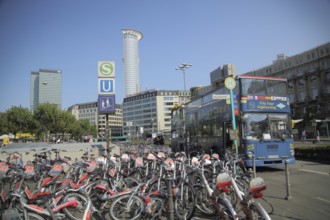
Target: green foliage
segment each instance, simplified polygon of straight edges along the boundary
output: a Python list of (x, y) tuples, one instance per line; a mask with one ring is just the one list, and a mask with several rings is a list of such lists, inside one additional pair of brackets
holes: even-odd
[(55, 136), (61, 135), (63, 137), (68, 135), (77, 140), (80, 140), (83, 135), (90, 135), (97, 136), (97, 129), (95, 125), (91, 126), (88, 120), (77, 120), (70, 112), (62, 111), (55, 105), (47, 103), (39, 105), (34, 111), (33, 113), (26, 108), (17, 107), (15, 106), (3, 113), (0, 113), (0, 134), (6, 134), (11, 133), (15, 135), (19, 132), (26, 133), (32, 133), (36, 135), (37, 139), (45, 140), (45, 141), (49, 139), (51, 134)]
[(0, 128), (1, 129), (1, 133), (11, 133), (15, 135), (19, 132), (23, 132), (21, 133), (27, 132), (33, 127), (32, 118), (32, 114), (27, 108), (23, 108), (15, 106), (12, 107), (12, 108), (8, 110), (4, 113), (1, 113), (0, 119), (3, 123)]

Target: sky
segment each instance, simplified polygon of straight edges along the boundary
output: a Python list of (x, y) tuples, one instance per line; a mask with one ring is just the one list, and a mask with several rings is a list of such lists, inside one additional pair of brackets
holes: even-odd
[(197, 86), (205, 86), (210, 84), (210, 72), (225, 64), (235, 64), (237, 75), (272, 64), (278, 53), (292, 56), (326, 43), (330, 41), (330, 0), (179, 0), (21, 0), (0, 0), (0, 112), (4, 112), (14, 106), (30, 107), (30, 72), (45, 69), (62, 70), (62, 106), (63, 110), (75, 104), (97, 101), (98, 94), (97, 75), (98, 61), (106, 60), (115, 61), (116, 71), (116, 103), (122, 104), (124, 95), (123, 38), (121, 30), (129, 28), (143, 32), (143, 38), (139, 43), (140, 71), (141, 90), (184, 90), (183, 72), (174, 69), (183, 63), (193, 64), (185, 73), (186, 88)]

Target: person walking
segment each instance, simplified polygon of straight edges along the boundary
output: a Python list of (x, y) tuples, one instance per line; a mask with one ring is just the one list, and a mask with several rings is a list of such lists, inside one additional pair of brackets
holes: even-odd
[(316, 132), (316, 143), (320, 143), (320, 133), (318, 129)]
[(302, 143), (306, 143), (306, 133), (304, 129), (302, 132), (301, 139), (302, 139)]

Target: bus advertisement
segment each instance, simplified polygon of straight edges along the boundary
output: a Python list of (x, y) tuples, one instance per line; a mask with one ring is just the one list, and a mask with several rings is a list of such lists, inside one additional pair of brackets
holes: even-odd
[[(280, 78), (262, 77), (241, 75), (235, 77), (237, 86), (233, 90), (234, 109), (235, 117), (237, 138), (238, 154), (245, 156), (245, 164), (249, 167), (253, 166), (252, 156), (254, 158), (256, 166), (266, 166), (283, 165), (286, 160), (289, 165), (295, 163), (292, 133), (291, 128), (291, 121), (290, 106), (287, 91), (287, 80)], [(185, 109), (185, 133), (188, 152), (195, 150), (199, 151), (223, 153), (226, 148), (235, 149), (231, 136), (232, 128), (232, 116), (231, 112), (230, 101), (226, 98), (229, 91), (225, 86), (214, 89), (210, 92), (187, 103)], [(224, 98), (213, 98), (218, 96), (217, 95)]]

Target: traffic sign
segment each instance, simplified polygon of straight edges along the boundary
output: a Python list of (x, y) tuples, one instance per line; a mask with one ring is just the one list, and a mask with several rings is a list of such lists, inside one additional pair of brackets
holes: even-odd
[(212, 98), (215, 99), (229, 99), (230, 97), (230, 95), (228, 94), (213, 94)]
[(110, 96), (99, 95), (98, 98), (98, 111), (101, 115), (102, 114), (114, 113), (116, 109), (115, 106), (115, 97), (114, 95)]
[(225, 84), (226, 88), (230, 89), (230, 90), (235, 88), (236, 86), (236, 80), (232, 77), (227, 77), (225, 80)]
[(115, 79), (113, 78), (98, 78), (98, 94), (107, 95), (114, 95), (115, 93)]
[(115, 63), (112, 61), (99, 61), (98, 64), (98, 77), (110, 78), (114, 78), (115, 76)]

